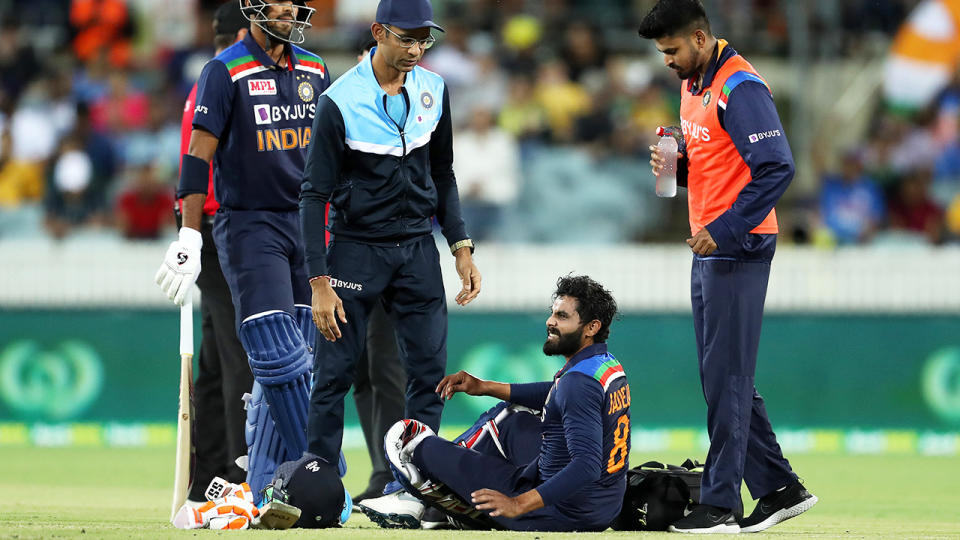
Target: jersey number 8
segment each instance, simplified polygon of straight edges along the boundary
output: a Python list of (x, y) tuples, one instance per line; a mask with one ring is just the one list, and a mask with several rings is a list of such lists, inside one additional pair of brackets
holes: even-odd
[(629, 441), (630, 421), (628, 416), (625, 414), (619, 417), (614, 435), (614, 444), (609, 456), (607, 467), (607, 473), (612, 474), (623, 468), (627, 461), (628, 452), (627, 443)]

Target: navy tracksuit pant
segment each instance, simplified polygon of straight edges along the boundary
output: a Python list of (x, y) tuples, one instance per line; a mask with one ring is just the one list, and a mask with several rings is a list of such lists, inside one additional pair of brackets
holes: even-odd
[(776, 248), (776, 235), (748, 234), (741, 245), (731, 249), (719, 249), (707, 257), (694, 256), (691, 279), (691, 293), (701, 381), (707, 405), (707, 424), (710, 444), (703, 475), (700, 502), (730, 509), (742, 515), (741, 484), (744, 480), (752, 496), (759, 498), (797, 479), (782, 453), (766, 413), (763, 399), (755, 389), (754, 380), (764, 304), (771, 263)]
[(384, 455), (383, 437), (392, 425), (403, 418), (406, 382), (406, 375), (400, 362), (394, 326), (381, 304), (376, 303), (367, 324), (366, 351), (359, 356), (355, 378), (353, 396), (369, 455), (373, 466), (366, 491), (379, 493), (393, 478)]
[(343, 302), (347, 323), (336, 320), (343, 336), (331, 343), (318, 333), (307, 429), (308, 450), (333, 463), (339, 458), (344, 422), (344, 398), (355, 379), (358, 360), (365, 347), (367, 322), (375, 303), (381, 299), (388, 314), (394, 320), (400, 357), (407, 375), (405, 409), (402, 417), (420, 420), (437, 432), (444, 404), (434, 390), (446, 371), (447, 310), (438, 251), (432, 235), (425, 235), (400, 243), (363, 243), (337, 239), (330, 243), (327, 256), (329, 274), (334, 290)]

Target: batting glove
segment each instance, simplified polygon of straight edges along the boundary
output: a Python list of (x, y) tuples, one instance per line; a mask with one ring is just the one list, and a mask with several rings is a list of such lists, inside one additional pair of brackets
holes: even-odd
[(179, 239), (171, 243), (167, 251), (162, 264), (155, 275), (155, 280), (164, 294), (178, 305), (182, 305), (190, 292), (200, 272), (200, 252), (202, 245), (202, 237), (199, 231), (184, 226), (179, 232)]
[(193, 508), (186, 504), (181, 507), (172, 522), (177, 529), (197, 529), (201, 528), (220, 529), (247, 529), (250, 525), (259, 515), (259, 511), (252, 502), (235, 496), (228, 496), (209, 501), (197, 507)]

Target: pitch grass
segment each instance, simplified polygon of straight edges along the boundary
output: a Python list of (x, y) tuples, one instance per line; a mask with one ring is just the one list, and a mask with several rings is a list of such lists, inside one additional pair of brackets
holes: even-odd
[[(371, 538), (385, 540), (413, 538), (455, 539), (582, 538), (605, 540), (609, 538), (664, 537), (665, 533), (635, 533), (561, 534), (460, 531), (409, 531), (381, 530), (360, 514), (354, 514), (344, 529), (272, 531), (178, 531), (168, 524), (173, 459), (173, 449), (0, 448), (0, 539), (51, 538), (184, 538), (240, 535), (259, 538)], [(772, 529), (769, 535), (793, 538), (960, 538), (960, 494), (960, 460), (953, 458), (929, 458), (914, 456), (869, 456), (807, 455), (794, 457), (792, 461), (810, 489), (820, 497), (820, 503), (806, 514)], [(363, 489), (370, 466), (363, 451), (353, 451), (347, 455), (351, 467), (345, 482), (352, 494)], [(682, 456), (655, 456), (678, 464)], [(641, 463), (641, 456), (631, 456), (632, 463)], [(748, 510), (754, 505), (744, 493)]]

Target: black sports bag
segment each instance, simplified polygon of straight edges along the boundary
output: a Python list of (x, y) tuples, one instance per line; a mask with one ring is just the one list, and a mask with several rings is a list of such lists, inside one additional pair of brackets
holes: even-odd
[(650, 461), (627, 471), (627, 485), (621, 512), (611, 526), (616, 530), (632, 531), (637, 530), (666, 530), (670, 524), (684, 517), (688, 505), (698, 503), (700, 492), (702, 464), (688, 458), (681, 466), (667, 465), (654, 461)]

